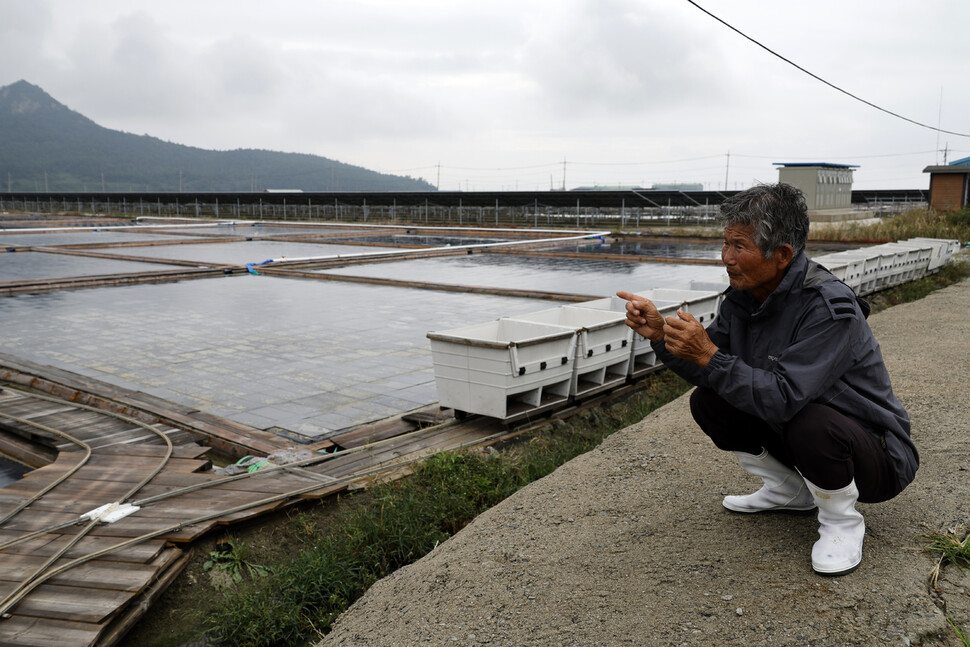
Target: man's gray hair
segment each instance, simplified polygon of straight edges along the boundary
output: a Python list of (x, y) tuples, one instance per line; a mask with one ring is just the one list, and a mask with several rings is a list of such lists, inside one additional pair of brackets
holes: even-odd
[(757, 185), (727, 198), (720, 206), (720, 221), (724, 227), (732, 225), (751, 225), (754, 229), (753, 239), (765, 258), (771, 258), (776, 249), (787, 243), (791, 245), (795, 256), (804, 251), (809, 229), (809, 220), (806, 203), (802, 192), (793, 186), (782, 183)]

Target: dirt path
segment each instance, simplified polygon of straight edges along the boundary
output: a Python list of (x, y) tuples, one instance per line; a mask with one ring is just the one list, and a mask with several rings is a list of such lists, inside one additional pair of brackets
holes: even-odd
[[(811, 571), (810, 549), (817, 536), (814, 516), (731, 514), (719, 505), (723, 494), (745, 492), (757, 486), (730, 455), (718, 452), (692, 423), (685, 396), (608, 438), (600, 448), (574, 460), (485, 513), (418, 562), (382, 580), (341, 617), (321, 646), (380, 645), (678, 645), (811, 646), (960, 645), (925, 583), (934, 561), (921, 550), (920, 535), (931, 531), (966, 530), (970, 511), (970, 280), (872, 316), (871, 323), (884, 352), (896, 392), (910, 413), (922, 463), (916, 482), (891, 502), (860, 506), (868, 526), (863, 565), (850, 576), (824, 579)], [(970, 573), (949, 567), (938, 585), (951, 617), (970, 629)]]

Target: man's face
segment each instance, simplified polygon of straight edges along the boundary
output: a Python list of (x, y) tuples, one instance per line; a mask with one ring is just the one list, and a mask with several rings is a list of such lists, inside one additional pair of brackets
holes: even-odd
[(785, 253), (786, 246), (775, 251), (771, 258), (765, 258), (753, 239), (754, 229), (753, 225), (730, 225), (724, 228), (724, 241), (721, 253), (721, 257), (727, 271), (732, 288), (750, 292), (762, 303), (776, 288), (784, 276), (784, 271), (791, 259), (791, 255)]

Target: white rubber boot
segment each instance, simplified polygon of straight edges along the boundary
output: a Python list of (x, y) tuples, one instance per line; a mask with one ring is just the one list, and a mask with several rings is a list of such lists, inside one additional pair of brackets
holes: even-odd
[(808, 511), (814, 508), (815, 504), (803, 478), (793, 469), (785, 465), (772, 456), (766, 450), (758, 456), (742, 452), (734, 452), (743, 468), (748, 472), (761, 478), (764, 482), (764, 486), (752, 494), (744, 495), (730, 495), (723, 498), (722, 505), (726, 508), (735, 512), (752, 513), (770, 511)]
[(820, 539), (812, 546), (812, 567), (817, 573), (834, 576), (847, 574), (855, 570), (861, 564), (865, 527), (863, 516), (855, 508), (859, 493), (854, 480), (839, 490), (822, 490), (806, 479), (806, 483), (818, 508), (819, 532)]

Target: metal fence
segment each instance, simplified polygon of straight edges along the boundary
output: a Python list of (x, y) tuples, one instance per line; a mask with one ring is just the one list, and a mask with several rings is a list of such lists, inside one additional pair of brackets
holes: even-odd
[[(635, 229), (656, 226), (713, 225), (720, 204), (727, 194), (712, 192), (578, 191), (555, 192), (426, 193), (289, 193), (101, 194), (0, 194), (0, 210), (24, 213), (115, 216), (125, 218), (145, 218), (149, 217), (242, 220), (303, 221), (441, 226), (586, 228)], [(927, 204), (921, 191), (873, 191), (853, 193), (853, 203), (859, 212), (874, 216), (891, 215)]]
[(285, 222), (327, 222), (439, 226), (589, 228), (636, 228), (660, 225), (712, 225), (718, 209), (716, 205), (648, 207), (610, 207), (577, 205), (568, 207), (544, 205), (503, 205), (498, 202), (491, 205), (439, 205), (427, 200), (420, 203), (354, 204), (308, 200), (244, 201), (163, 200), (159, 198), (153, 201), (103, 198), (65, 199), (0, 197), (0, 210), (25, 213), (106, 216), (129, 218), (159, 217), (240, 220), (269, 220)]

